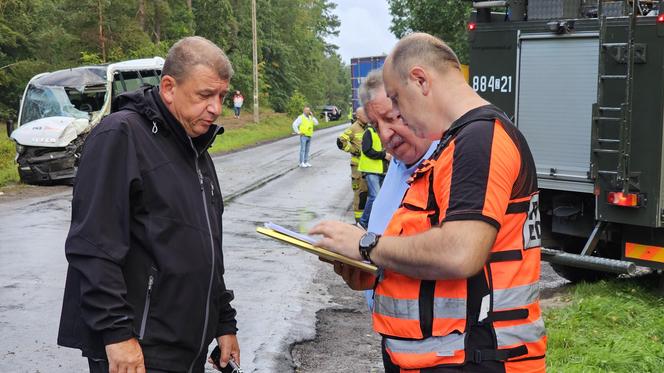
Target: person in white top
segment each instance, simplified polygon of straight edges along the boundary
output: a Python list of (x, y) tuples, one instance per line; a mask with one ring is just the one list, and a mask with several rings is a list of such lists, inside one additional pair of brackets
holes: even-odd
[(318, 121), (312, 113), (309, 107), (305, 106), (301, 115), (300, 115), (293, 121), (292, 126), (294, 133), (299, 134), (300, 136), (300, 148), (299, 167), (304, 168), (312, 167), (308, 161), (309, 159), (309, 152), (312, 135), (314, 130), (314, 126), (318, 125)]
[(234, 116), (236, 119), (239, 118), (241, 109), (242, 105), (243, 107), (244, 98), (240, 91), (236, 90), (233, 97), (234, 112)]

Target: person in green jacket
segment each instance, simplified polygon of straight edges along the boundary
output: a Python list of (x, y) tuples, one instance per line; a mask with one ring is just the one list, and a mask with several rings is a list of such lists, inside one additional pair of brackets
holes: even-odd
[(364, 109), (361, 107), (356, 110), (357, 116), (357, 120), (340, 135), (337, 139), (337, 145), (340, 150), (351, 154), (350, 166), (351, 168), (351, 184), (354, 194), (353, 207), (355, 220), (358, 222), (362, 215), (367, 198), (367, 184), (358, 168), (362, 145), (363, 134), (367, 127), (369, 121)]
[(373, 203), (382, 185), (391, 157), (385, 150), (378, 135), (377, 130), (370, 123), (363, 135), (361, 152), (358, 166), (358, 170), (362, 173), (368, 187), (368, 195), (364, 210), (359, 222), (360, 225), (366, 229), (368, 225)]
[(309, 158), (309, 152), (311, 139), (314, 130), (314, 126), (318, 125), (318, 121), (311, 112), (310, 107), (305, 106), (301, 115), (296, 118), (292, 124), (293, 131), (300, 135), (300, 148), (299, 167), (304, 168), (311, 167), (311, 164), (308, 162)]

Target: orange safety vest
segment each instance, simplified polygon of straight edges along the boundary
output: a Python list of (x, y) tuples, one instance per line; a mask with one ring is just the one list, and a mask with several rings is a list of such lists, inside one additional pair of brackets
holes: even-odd
[[(493, 122), (490, 165), (488, 170), (486, 190), (481, 214), (495, 220), (500, 226), (484, 270), (469, 279), (419, 280), (389, 270), (385, 271), (375, 290), (373, 318), (374, 329), (385, 337), (385, 348), (392, 361), (404, 371), (410, 372), (425, 368), (463, 365), (468, 362), (500, 362), (504, 371), (543, 372), (545, 368), (546, 337), (539, 304), (540, 246), (538, 195), (534, 162), (523, 137), (503, 114), (491, 107), (482, 107), (478, 114), (452, 125), (431, 158), (422, 163), (409, 181), (411, 185), (385, 231), (385, 236), (406, 236), (423, 232), (448, 220), (454, 220), (453, 211), (447, 216), (449, 205), (456, 202), (450, 200), (455, 143), (455, 138), (469, 124), (479, 120)], [(510, 177), (511, 196), (494, 185), (495, 178)], [(512, 166), (506, 169), (498, 162), (493, 163), (494, 157), (500, 157)]]

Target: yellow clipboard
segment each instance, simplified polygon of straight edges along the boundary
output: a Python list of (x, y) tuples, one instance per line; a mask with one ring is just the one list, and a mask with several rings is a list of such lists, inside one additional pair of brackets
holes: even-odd
[(332, 261), (337, 261), (357, 268), (375, 275), (378, 273), (378, 269), (375, 265), (365, 262), (349, 258), (329, 250), (314, 246), (306, 242), (268, 228), (260, 226), (256, 228), (257, 232), (272, 238), (288, 243), (308, 252), (316, 255), (324, 259)]

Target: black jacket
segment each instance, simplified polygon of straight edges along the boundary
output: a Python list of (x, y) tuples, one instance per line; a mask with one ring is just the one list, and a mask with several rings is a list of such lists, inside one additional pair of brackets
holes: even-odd
[(214, 166), (207, 149), (221, 128), (213, 126), (207, 134), (190, 140), (183, 128), (164, 106), (156, 88), (145, 88), (117, 97), (117, 109), (92, 130), (85, 143), (73, 192), (71, 227), (66, 241), (65, 252), (69, 263), (58, 340), (58, 344), (81, 349), (86, 357), (106, 359), (104, 345), (135, 337), (140, 340), (147, 367), (172, 371), (202, 371), (207, 347), (214, 337), (236, 333), (235, 311), (230, 305), (233, 295), (225, 288), (222, 249), (222, 198)]

